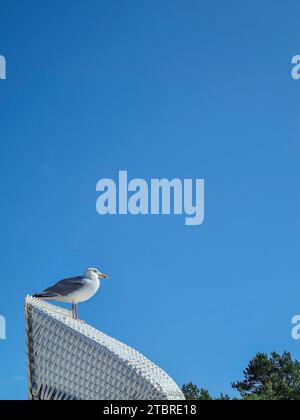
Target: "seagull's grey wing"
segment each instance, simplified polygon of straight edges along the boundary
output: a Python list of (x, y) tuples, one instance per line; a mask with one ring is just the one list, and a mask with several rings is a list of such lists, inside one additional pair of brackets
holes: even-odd
[(73, 292), (74, 292), (82, 288), (84, 284), (82, 275), (77, 277), (69, 278), (68, 279), (64, 279), (60, 281), (54, 285), (46, 289), (39, 295), (34, 295), (37, 297), (45, 297), (66, 296)]

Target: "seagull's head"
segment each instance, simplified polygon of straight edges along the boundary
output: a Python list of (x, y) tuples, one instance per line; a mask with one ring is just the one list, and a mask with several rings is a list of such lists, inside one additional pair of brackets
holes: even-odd
[(95, 268), (89, 268), (85, 271), (84, 276), (85, 277), (93, 280), (96, 279), (108, 279), (108, 276), (102, 273), (97, 269)]

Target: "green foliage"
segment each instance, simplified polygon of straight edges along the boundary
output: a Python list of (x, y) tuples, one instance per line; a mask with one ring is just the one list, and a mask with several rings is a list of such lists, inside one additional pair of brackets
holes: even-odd
[(299, 399), (300, 395), (300, 363), (297, 361), (293, 361), (290, 354), (286, 352), (281, 356), (275, 352), (270, 357), (262, 353), (257, 354), (250, 362), (244, 373), (244, 380), (233, 384), (233, 388), (239, 391), (242, 398), (246, 400), (256, 398), (263, 400), (292, 400)]
[[(197, 386), (191, 383), (189, 383), (183, 385), (182, 390), (185, 396), (186, 400), (192, 400), (211, 401), (215, 399), (209, 394), (208, 390), (202, 388), (198, 388)], [(227, 395), (220, 394), (222, 395), (216, 400), (230, 400), (230, 397)]]
[(212, 398), (207, 390), (200, 388), (200, 389), (195, 385), (191, 383), (189, 383), (183, 385), (182, 390), (185, 396), (186, 400), (212, 400)]
[[(243, 371), (244, 376), (243, 380), (232, 384), (233, 389), (237, 390), (240, 394), (242, 400), (300, 400), (300, 364), (297, 360), (293, 360), (290, 353), (284, 352), (282, 356), (275, 352), (269, 356), (260, 352), (250, 361), (248, 367)], [(199, 388), (195, 384), (189, 383), (182, 388), (187, 400), (214, 400), (206, 389)], [(222, 394), (217, 400), (230, 400), (230, 396)]]

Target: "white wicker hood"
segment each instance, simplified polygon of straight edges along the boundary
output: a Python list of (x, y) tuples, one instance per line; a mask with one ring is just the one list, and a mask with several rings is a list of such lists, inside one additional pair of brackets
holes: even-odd
[(25, 303), (28, 371), (29, 381), (29, 398), (42, 400), (53, 399), (108, 400), (179, 400), (184, 399), (182, 392), (173, 380), (161, 369), (135, 350), (86, 324), (73, 319), (68, 311), (35, 298), (27, 297)]

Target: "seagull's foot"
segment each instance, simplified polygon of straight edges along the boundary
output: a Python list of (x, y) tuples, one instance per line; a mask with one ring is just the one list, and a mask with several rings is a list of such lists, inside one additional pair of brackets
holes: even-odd
[(86, 322), (85, 321), (78, 318), (73, 318), (74, 320), (84, 324), (86, 324)]
[(84, 323), (85, 325), (86, 321), (84, 321), (75, 316), (74, 317), (71, 313), (71, 317), (72, 319), (81, 323)]

